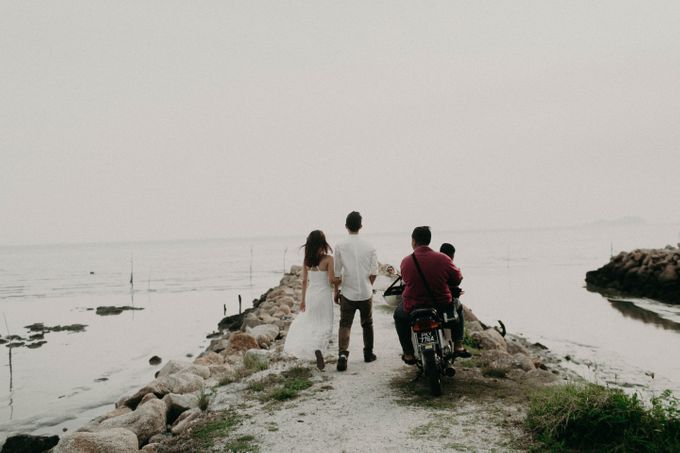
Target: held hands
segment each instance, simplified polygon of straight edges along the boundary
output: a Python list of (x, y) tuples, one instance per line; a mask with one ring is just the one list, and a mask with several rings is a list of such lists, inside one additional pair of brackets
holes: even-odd
[(333, 299), (336, 304), (340, 304), (340, 298), (341, 294), (339, 290), (335, 290)]
[(304, 312), (306, 307), (305, 302), (304, 300), (303, 300), (300, 305), (300, 312)]

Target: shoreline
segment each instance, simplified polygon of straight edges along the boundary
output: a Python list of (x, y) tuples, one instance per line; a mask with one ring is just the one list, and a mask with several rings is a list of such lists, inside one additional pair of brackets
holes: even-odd
[[(278, 286), (269, 289), (248, 309), (241, 314), (224, 318), (220, 321), (221, 335), (212, 340), (206, 350), (191, 362), (171, 360), (164, 365), (157, 374), (157, 378), (133, 394), (119, 399), (113, 410), (89, 422), (76, 431), (63, 436), (53, 452), (74, 451), (73, 446), (86, 441), (90, 443), (102, 442), (106, 445), (124, 445), (122, 451), (166, 451), (173, 451), (171, 445), (185, 441), (191, 442), (193, 428), (199, 427), (212, 417), (215, 411), (228, 410), (230, 401), (243, 390), (244, 383), (255, 376), (276, 370), (282, 370), (301, 362), (284, 356), (282, 350), (288, 328), (298, 309), (301, 292), (300, 267), (293, 266), (289, 273), (284, 274)], [(471, 321), (468, 325), (470, 337), (482, 347), (472, 368), (461, 361), (461, 373), (476, 374), (470, 370), (482, 370), (495, 376), (493, 370), (513, 380), (519, 380), (528, 373), (538, 376), (537, 381), (554, 382), (558, 380), (548, 367), (566, 376), (564, 368), (559, 372), (559, 359), (552, 357), (538, 346), (533, 346), (521, 338), (509, 335), (506, 342), (494, 329), (484, 329), (481, 324)], [(386, 374), (408, 375), (414, 372), (394, 360), (396, 354), (385, 358), (396, 343), (391, 322), (391, 307), (376, 302), (375, 316), (382, 325), (380, 332), (387, 338), (387, 344), (380, 356)], [(332, 352), (327, 355), (329, 366), (323, 374), (316, 371), (312, 377), (323, 382), (330, 376), (339, 374), (331, 369), (334, 359)], [(208, 400), (211, 411), (203, 411), (199, 407), (204, 400)], [(474, 378), (498, 380), (498, 377), (487, 377), (480, 374)], [(354, 333), (354, 347), (358, 343), (356, 329)]]

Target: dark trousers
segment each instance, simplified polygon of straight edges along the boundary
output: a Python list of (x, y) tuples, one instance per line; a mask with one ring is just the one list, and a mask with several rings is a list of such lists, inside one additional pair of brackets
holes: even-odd
[(408, 354), (412, 355), (414, 352), (411, 336), (410, 322), (410, 318), (408, 314), (404, 312), (403, 303), (400, 303), (396, 308), (393, 315), (396, 331), (404, 354)]
[(351, 328), (356, 310), (359, 310), (361, 324), (363, 331), (364, 352), (372, 352), (374, 343), (374, 337), (372, 315), (372, 298), (361, 301), (352, 301), (341, 295), (340, 308), (339, 341), (339, 352), (347, 355), (349, 345)]
[(454, 342), (462, 342), (464, 339), (464, 329), (465, 325), (463, 304), (459, 302), (457, 311), (458, 315), (458, 319), (453, 324), (451, 327), (452, 333), (452, 338)]

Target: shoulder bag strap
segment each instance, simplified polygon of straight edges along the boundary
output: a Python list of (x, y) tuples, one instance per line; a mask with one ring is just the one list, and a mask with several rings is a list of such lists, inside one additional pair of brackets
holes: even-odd
[(435, 307), (437, 306), (437, 302), (435, 297), (429, 286), (425, 277), (419, 265), (419, 263), (417, 259), (416, 258), (415, 253), (411, 255), (416, 267), (419, 274), (429, 295), (432, 300), (432, 302)]

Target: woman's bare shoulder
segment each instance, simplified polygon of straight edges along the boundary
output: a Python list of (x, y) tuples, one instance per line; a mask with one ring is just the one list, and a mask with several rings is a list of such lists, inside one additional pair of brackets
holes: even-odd
[(319, 267), (325, 269), (333, 260), (333, 259), (332, 255), (328, 255), (328, 254), (322, 256), (319, 263)]

